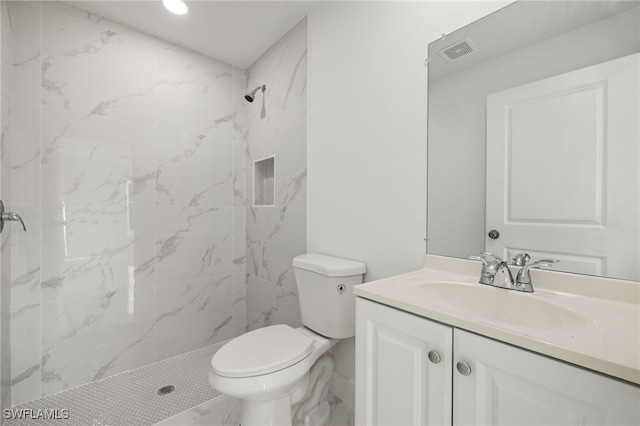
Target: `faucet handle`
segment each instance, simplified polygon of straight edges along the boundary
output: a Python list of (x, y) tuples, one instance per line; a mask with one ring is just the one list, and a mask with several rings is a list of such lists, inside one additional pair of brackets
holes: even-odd
[(470, 255), (466, 257), (471, 260), (481, 261), (485, 267), (488, 263), (487, 261), (484, 257), (472, 255)]
[(556, 259), (541, 259), (523, 267), (517, 274), (516, 283), (519, 286), (523, 287), (525, 292), (533, 292), (533, 287), (531, 281), (531, 277), (529, 271), (532, 268), (542, 268), (551, 267), (554, 263), (558, 263), (560, 261)]
[[(488, 252), (480, 252), (481, 256), (473, 255), (468, 255), (467, 258), (471, 260), (481, 261), (482, 262), (484, 267), (502, 262), (500, 258), (493, 254)], [(487, 260), (486, 256), (487, 257), (493, 257), (494, 261)]]
[(524, 275), (528, 275), (529, 273), (529, 269), (534, 268), (542, 268), (551, 267), (554, 263), (558, 263), (560, 261), (556, 259), (542, 259), (537, 261), (536, 261), (522, 268), (520, 272)]
[(531, 259), (530, 255), (526, 253), (517, 253), (512, 259), (512, 265), (522, 267), (526, 266), (527, 262)]
[(483, 252), (479, 253), (481, 254), (483, 258), (490, 257), (491, 257), (497, 262), (503, 262), (503, 260), (499, 257), (496, 255), (492, 253), (483, 251)]

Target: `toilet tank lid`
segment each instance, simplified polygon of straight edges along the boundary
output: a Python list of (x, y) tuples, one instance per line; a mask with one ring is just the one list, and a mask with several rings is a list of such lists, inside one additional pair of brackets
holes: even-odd
[(366, 270), (366, 266), (364, 263), (330, 256), (313, 253), (310, 253), (297, 256), (293, 260), (293, 267), (315, 272), (330, 277), (343, 277), (364, 274)]

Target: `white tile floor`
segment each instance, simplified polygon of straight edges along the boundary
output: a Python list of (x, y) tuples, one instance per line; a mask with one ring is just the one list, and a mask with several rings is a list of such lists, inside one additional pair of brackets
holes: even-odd
[[(68, 410), (68, 419), (57, 420), (33, 419), (10, 419), (5, 422), (4, 426), (22, 426), (52, 424), (63, 426), (115, 425), (131, 426), (138, 425), (153, 425), (222, 395), (218, 392), (212, 389), (207, 380), (207, 375), (211, 357), (226, 342), (223, 342), (133, 370), (12, 407), (13, 410), (31, 409), (34, 417), (38, 410)], [(168, 394), (160, 396), (157, 389), (167, 385), (175, 385), (175, 390)]]
[[(240, 407), (237, 401), (212, 389), (206, 379), (211, 357), (226, 341), (156, 363), (13, 407), (15, 411), (31, 409), (34, 416), (41, 410), (68, 410), (69, 418), (57, 420), (35, 419), (8, 419), (3, 426), (55, 425), (60, 426), (201, 426), (238, 426)], [(352, 426), (354, 422), (352, 409), (330, 394), (331, 417), (329, 426)], [(165, 395), (159, 396), (157, 390), (165, 385), (175, 385), (175, 391)]]

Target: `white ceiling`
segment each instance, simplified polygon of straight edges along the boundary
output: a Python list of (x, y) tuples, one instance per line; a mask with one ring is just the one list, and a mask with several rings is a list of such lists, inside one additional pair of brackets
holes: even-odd
[(317, 5), (318, 1), (302, 1), (186, 0), (190, 10), (186, 15), (178, 16), (167, 11), (160, 0), (125, 1), (113, 0), (85, 1), (66, 1), (72, 5), (162, 39), (187, 48), (243, 69), (247, 68), (281, 37), (292, 28)]

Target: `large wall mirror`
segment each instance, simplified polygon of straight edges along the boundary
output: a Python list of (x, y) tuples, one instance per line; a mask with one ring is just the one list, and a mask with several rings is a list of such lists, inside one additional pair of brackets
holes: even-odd
[(427, 253), (463, 257), (486, 250), (506, 259), (523, 250), (535, 258), (554, 258), (561, 261), (552, 269), (640, 281), (640, 1), (518, 1), (429, 45), (428, 224)]

